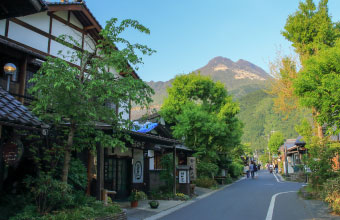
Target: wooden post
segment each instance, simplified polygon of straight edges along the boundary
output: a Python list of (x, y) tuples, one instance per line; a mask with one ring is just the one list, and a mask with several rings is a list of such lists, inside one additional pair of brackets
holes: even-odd
[[(25, 56), (23, 61), (22, 62), (20, 66), (19, 79), (19, 95), (24, 96), (25, 94), (26, 83), (27, 67), (27, 56)], [(24, 98), (22, 97), (20, 97), (19, 100), (23, 105), (24, 103)]]
[(91, 184), (93, 176), (92, 170), (93, 166), (93, 161), (94, 157), (91, 152), (92, 151), (88, 150), (88, 158), (87, 175), (88, 181), (87, 190), (86, 194), (89, 195), (91, 195)]
[(176, 147), (174, 144), (173, 157), (173, 184), (174, 182), (173, 191), (174, 195), (176, 195)]
[(103, 147), (98, 144), (97, 147), (97, 174), (96, 195), (97, 200), (101, 200), (102, 199), (101, 192), (103, 188), (104, 184), (103, 185), (104, 181), (104, 151)]

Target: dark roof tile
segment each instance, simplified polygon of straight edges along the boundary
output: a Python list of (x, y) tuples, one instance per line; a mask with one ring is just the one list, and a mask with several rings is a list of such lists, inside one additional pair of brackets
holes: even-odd
[(23, 105), (12, 96), (6, 91), (0, 87), (0, 121), (9, 122), (14, 124), (40, 127), (43, 123), (35, 116)]

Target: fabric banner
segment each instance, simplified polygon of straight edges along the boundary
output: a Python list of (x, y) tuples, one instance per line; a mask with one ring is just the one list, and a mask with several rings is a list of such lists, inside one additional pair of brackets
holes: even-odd
[(143, 183), (143, 170), (144, 164), (143, 155), (143, 151), (139, 150), (135, 150), (133, 157), (133, 183)]

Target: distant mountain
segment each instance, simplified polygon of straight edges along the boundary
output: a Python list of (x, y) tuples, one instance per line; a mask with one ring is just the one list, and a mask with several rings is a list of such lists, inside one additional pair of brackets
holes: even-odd
[[(246, 95), (254, 91), (265, 88), (267, 80), (271, 78), (271, 76), (263, 70), (263, 69), (248, 61), (240, 59), (236, 62), (224, 57), (219, 56), (212, 59), (204, 66), (194, 71), (202, 75), (209, 76), (215, 81), (219, 81), (223, 83), (227, 89), (229, 93), (233, 95), (237, 99)], [(159, 81), (156, 82), (152, 81), (146, 83), (155, 90), (155, 95), (152, 97), (154, 101), (151, 108), (159, 109), (164, 99), (167, 95), (166, 88), (170, 87), (172, 83), (173, 79), (165, 82)], [(145, 110), (141, 110), (137, 107), (133, 108), (132, 117), (137, 118), (145, 114)]]

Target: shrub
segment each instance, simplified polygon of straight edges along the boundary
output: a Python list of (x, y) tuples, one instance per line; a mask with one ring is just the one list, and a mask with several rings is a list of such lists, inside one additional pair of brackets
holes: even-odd
[(323, 184), (323, 188), (321, 192), (321, 195), (324, 200), (324, 201), (328, 202), (333, 211), (337, 214), (340, 214), (340, 177), (336, 177), (338, 178), (328, 180)]
[(174, 197), (174, 196), (173, 192), (166, 191), (160, 190), (154, 190), (150, 192), (150, 194), (149, 199), (156, 200), (166, 200), (173, 199)]
[(206, 188), (210, 188), (216, 186), (217, 184), (215, 180), (207, 177), (199, 177), (201, 178), (197, 178), (194, 182), (195, 185), (196, 183), (196, 186)]
[(175, 198), (179, 200), (185, 200), (183, 201), (188, 200), (191, 198), (189, 196), (182, 193), (176, 193), (176, 197)]
[(40, 215), (35, 211), (36, 207), (34, 206), (29, 206), (20, 213), (14, 217), (10, 218), (10, 220), (64, 220), (68, 219), (77, 220), (82, 220), (95, 219), (108, 216), (113, 216), (117, 213), (121, 212), (121, 208), (117, 205), (112, 204), (108, 206), (104, 206), (102, 202), (96, 201), (89, 204), (72, 209), (68, 209), (56, 211), (45, 215)]
[(129, 201), (133, 201), (146, 200), (147, 198), (146, 194), (143, 191), (133, 190), (130, 195), (129, 197)]
[(241, 176), (243, 174), (243, 170), (244, 168), (243, 164), (238, 161), (233, 161), (230, 166), (229, 169), (230, 176), (234, 178)]
[(168, 155), (164, 155), (161, 159), (161, 165), (162, 169), (160, 173), (160, 179), (165, 181), (165, 185), (166, 191), (171, 191), (173, 187), (173, 159), (171, 154), (166, 154)]
[(10, 216), (13, 216), (24, 209), (27, 205), (33, 204), (33, 202), (31, 196), (26, 194), (18, 195), (9, 194), (5, 195), (0, 195), (0, 220), (5, 220), (9, 219)]
[(218, 169), (219, 169), (217, 165), (213, 163), (209, 162), (200, 161), (197, 166), (197, 171), (199, 176), (202, 177), (213, 177), (218, 173)]
[(42, 175), (39, 177), (34, 177), (36, 178), (30, 176), (25, 179), (25, 182), (34, 200), (37, 207), (37, 211), (40, 213), (46, 213), (55, 210), (65, 208), (71, 205), (73, 200), (71, 186), (68, 184), (58, 180), (54, 179), (48, 175)]
[(87, 186), (87, 172), (86, 168), (80, 160), (76, 158), (72, 158), (71, 163), (70, 161), (70, 166), (68, 179), (68, 183), (78, 190), (85, 190)]

